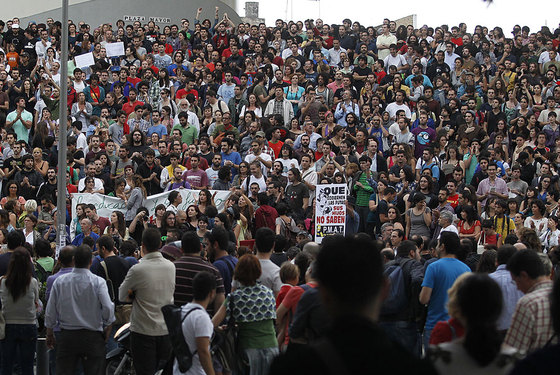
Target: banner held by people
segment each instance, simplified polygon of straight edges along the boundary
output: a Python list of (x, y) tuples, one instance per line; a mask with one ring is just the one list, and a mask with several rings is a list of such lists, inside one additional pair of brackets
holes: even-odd
[[(116, 197), (112, 197), (100, 194), (80, 193), (76, 193), (72, 195), (72, 217), (76, 217), (76, 206), (81, 203), (94, 204), (99, 215), (103, 217), (109, 217), (113, 211), (117, 211), (126, 212), (126, 203), (121, 199)], [(169, 205), (167, 198), (171, 191), (169, 191), (158, 194), (149, 196), (144, 201), (143, 206), (147, 208), (151, 218), (155, 213), (155, 208), (160, 204)], [(179, 205), (178, 209), (186, 211), (189, 206), (197, 203), (200, 190), (178, 189), (182, 196), (183, 202)], [(225, 202), (231, 193), (230, 191), (217, 191), (211, 190), (214, 202), (219, 212), (223, 210)]]

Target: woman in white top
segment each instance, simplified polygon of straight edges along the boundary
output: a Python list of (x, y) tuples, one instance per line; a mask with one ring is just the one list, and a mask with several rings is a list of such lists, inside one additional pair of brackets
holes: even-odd
[(535, 230), (539, 238), (543, 238), (543, 237), (547, 230), (548, 219), (543, 216), (546, 211), (544, 203), (540, 200), (536, 199), (531, 204), (531, 208), (533, 215), (526, 218), (524, 223), (525, 227), (527, 227)]
[(33, 214), (30, 214), (26, 216), (24, 220), (24, 224), (23, 233), (25, 237), (25, 241), (31, 245), (35, 245), (34, 244), (37, 238), (39, 238), (39, 234), (36, 230), (35, 228), (37, 224), (38, 220), (37, 219)]
[(544, 233), (543, 237), (540, 238), (544, 248), (548, 252), (554, 247), (559, 245), (559, 241), (560, 231), (559, 226), (560, 219), (556, 216), (550, 216), (548, 219), (548, 230)]
[(251, 111), (254, 113), (257, 118), (261, 118), (262, 116), (262, 111), (261, 107), (257, 104), (257, 99), (256, 94), (253, 93), (249, 94), (248, 99), (249, 104), (245, 106), (242, 107), (239, 117), (241, 118), (244, 117), (245, 113)]
[(515, 348), (506, 352), (501, 350), (501, 338), (497, 328), (497, 322), (503, 308), (502, 293), (499, 285), (485, 273), (473, 273), (465, 278), (457, 291), (457, 305), (459, 311), (457, 318), (465, 328), (465, 333), (464, 337), (431, 348), (430, 355), (433, 364), (440, 374), (452, 374), (456, 375), (477, 374), (491, 375), (508, 374), (515, 363)]

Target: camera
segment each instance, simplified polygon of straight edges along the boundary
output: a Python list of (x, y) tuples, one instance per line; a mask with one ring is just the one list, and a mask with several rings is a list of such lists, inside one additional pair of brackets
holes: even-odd
[(147, 216), (143, 216), (143, 221), (147, 222), (149, 219)]

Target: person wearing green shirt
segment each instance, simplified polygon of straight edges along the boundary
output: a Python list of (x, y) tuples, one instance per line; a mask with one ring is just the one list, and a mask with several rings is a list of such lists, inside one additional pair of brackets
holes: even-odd
[(466, 184), (470, 184), (475, 173), (478, 165), (481, 148), (480, 144), (478, 140), (474, 139), (471, 143), (467, 153), (466, 152), (463, 158), (463, 164), (465, 172), (465, 176)]
[(5, 125), (6, 129), (13, 128), (17, 136), (17, 140), (23, 140), (28, 142), (29, 136), (29, 131), (33, 124), (33, 115), (29, 112), (25, 110), (26, 102), (25, 98), (20, 97), (16, 99), (16, 109), (8, 114), (7, 116)]
[(188, 123), (188, 116), (187, 112), (181, 112), (178, 116), (179, 120), (179, 124), (178, 124), (173, 127), (172, 131), (176, 129), (180, 130), (182, 135), (181, 139), (182, 143), (189, 145), (194, 144), (196, 139), (197, 139), (198, 133), (196, 128)]
[(369, 185), (368, 180), (370, 176), (371, 159), (366, 155), (362, 155), (359, 160), (361, 173), (355, 173), (356, 182), (353, 185), (353, 189), (352, 193), (355, 193), (356, 199), (356, 210), (360, 217), (360, 221), (359, 232), (366, 232), (367, 218), (369, 211), (369, 200), (370, 196), (374, 191), (373, 187)]

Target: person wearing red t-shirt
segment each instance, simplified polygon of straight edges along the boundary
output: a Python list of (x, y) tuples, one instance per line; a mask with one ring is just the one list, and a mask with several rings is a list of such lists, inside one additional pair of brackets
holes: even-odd
[(195, 87), (195, 83), (192, 79), (188, 79), (185, 87), (181, 89), (176, 92), (176, 100), (184, 99), (189, 94), (193, 94), (198, 101), (198, 91), (193, 87)]
[[(277, 309), (277, 326), (279, 330), (284, 327), (288, 327), (291, 322), (291, 318), (295, 315), (297, 305), (301, 297), (306, 290), (317, 287), (317, 282), (311, 277), (312, 267), (311, 265), (307, 270), (305, 275), (306, 283), (299, 286), (296, 286), (290, 289), (280, 304)], [(280, 337), (278, 341), (281, 346), (287, 345), (289, 341), (289, 337), (286, 330), (284, 337)]]
[[(188, 170), (192, 170), (191, 161), (191, 157), (198, 154), (198, 150), (196, 144), (192, 144), (188, 146), (187, 150), (184, 154), (181, 164), (187, 168)], [(201, 170), (205, 171), (209, 166), (208, 161), (204, 158), (199, 158), (199, 162), (198, 166)]]
[(92, 232), (102, 236), (104, 232), (107, 227), (110, 226), (110, 222), (108, 218), (104, 217), (100, 217), (97, 213), (95, 206), (93, 204), (89, 204), (85, 210), (87, 217), (91, 220), (92, 224)]
[(294, 264), (290, 262), (286, 261), (282, 265), (279, 272), (281, 281), (283, 283), (279, 293), (276, 299), (276, 308), (278, 308), (283, 301), (286, 296), (292, 288), (296, 287), (298, 283), (299, 279), (299, 268)]
[(280, 153), (281, 149), (284, 144), (280, 139), (282, 135), (282, 130), (278, 127), (274, 129), (273, 130), (271, 134), (271, 139), (268, 143), (270, 147), (274, 152), (274, 155), (276, 159), (280, 157)]
[(457, 192), (457, 183), (455, 180), (452, 180), (448, 181), (446, 186), (448, 191), (448, 197), (447, 202), (451, 205), (453, 209), (456, 209), (459, 204), (459, 195)]
[(127, 81), (133, 85), (135, 87), (141, 80), (142, 79), (137, 76), (138, 70), (138, 68), (134, 65), (133, 65), (129, 67), (129, 76), (127, 77)]
[(143, 106), (146, 103), (136, 100), (137, 96), (137, 91), (134, 87), (129, 90), (129, 100), (127, 103), (123, 104), (122, 109), (127, 114), (127, 118), (132, 113), (133, 113), (136, 106), (141, 105)]

